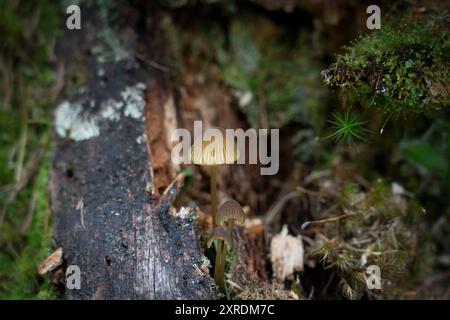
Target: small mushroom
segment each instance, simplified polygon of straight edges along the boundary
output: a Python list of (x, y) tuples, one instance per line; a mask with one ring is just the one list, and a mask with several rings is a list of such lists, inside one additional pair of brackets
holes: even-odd
[(214, 240), (221, 240), (228, 244), (229, 246), (231, 243), (231, 239), (225, 228), (221, 227), (216, 227), (213, 231), (208, 240), (207, 243), (208, 248), (210, 248)]
[[(217, 221), (219, 225), (223, 225), (227, 224), (227, 235), (230, 240), (228, 245), (229, 247), (231, 242), (232, 236), (232, 231), (235, 220), (242, 224), (245, 220), (245, 214), (242, 208), (238, 202), (232, 199), (229, 199), (222, 204), (219, 208), (218, 212)], [(223, 290), (224, 287), (224, 275), (226, 258), (227, 250), (227, 243), (223, 243), (219, 241), (218, 248), (216, 256), (216, 267), (214, 271), (214, 277), (219, 285)]]
[(196, 139), (189, 153), (190, 160), (193, 164), (209, 166), (211, 171), (211, 180), (210, 184), (211, 194), (211, 212), (213, 223), (213, 229), (217, 226), (216, 218), (217, 208), (217, 171), (217, 165), (230, 164), (236, 161), (239, 157), (239, 152), (237, 144), (227, 138), (224, 130), (219, 128), (214, 128), (219, 130), (221, 134), (218, 136), (211, 137), (211, 140), (204, 140), (203, 135)]
[[(240, 157), (237, 143), (226, 136), (225, 130), (218, 128), (214, 128), (219, 130), (220, 134), (217, 135), (211, 134), (211, 140), (206, 140), (203, 135), (196, 139), (189, 153), (190, 161), (195, 164), (209, 166), (211, 177), (210, 183), (211, 197), (211, 209), (212, 221), (214, 232), (208, 243), (210, 247), (212, 240), (217, 239), (217, 257), (215, 264), (215, 280), (222, 290), (224, 290), (223, 271), (220, 271), (220, 261), (223, 260), (222, 247), (227, 247), (223, 243), (231, 244), (231, 238), (230, 233), (223, 228), (217, 228), (217, 166), (220, 165), (233, 163)], [(216, 278), (216, 273), (222, 275)], [(207, 131), (204, 133), (215, 133)]]
[(240, 204), (236, 201), (232, 199), (228, 199), (220, 206), (218, 210), (217, 221), (218, 225), (226, 226), (229, 237), (232, 238), (232, 231), (235, 220), (241, 224), (245, 223), (245, 214)]
[(245, 214), (243, 210), (243, 209), (238, 202), (232, 199), (229, 199), (224, 202), (218, 209), (217, 222), (219, 225), (223, 225), (227, 222), (237, 221), (242, 224), (244, 223), (245, 219)]

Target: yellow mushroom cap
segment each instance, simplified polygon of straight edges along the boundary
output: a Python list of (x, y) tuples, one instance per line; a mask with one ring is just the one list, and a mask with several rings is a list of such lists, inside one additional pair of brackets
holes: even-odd
[(240, 223), (243, 224), (245, 220), (245, 214), (242, 208), (238, 202), (232, 199), (230, 199), (226, 201), (218, 208), (217, 223), (220, 225), (222, 225), (227, 221), (231, 219)]
[(239, 157), (239, 152), (237, 143), (227, 138), (224, 130), (219, 128), (213, 128), (219, 130), (221, 134), (218, 137), (214, 136), (209, 140), (204, 140), (202, 135), (196, 139), (189, 153), (189, 158), (193, 164), (211, 166), (215, 165), (230, 164), (234, 163)]
[(207, 242), (208, 249), (210, 246), (211, 248), (212, 241), (215, 240), (223, 240), (229, 247), (231, 243), (231, 239), (229, 235), (226, 230), (222, 227), (216, 227), (213, 231)]

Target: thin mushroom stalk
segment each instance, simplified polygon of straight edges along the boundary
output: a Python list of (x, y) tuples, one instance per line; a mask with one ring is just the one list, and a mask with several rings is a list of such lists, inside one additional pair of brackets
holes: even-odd
[[(214, 165), (209, 169), (211, 169), (210, 173), (211, 173), (210, 179), (211, 201), (211, 211), (213, 228), (217, 228), (217, 180), (217, 169)], [(221, 280), (220, 275), (220, 270), (222, 262), (221, 263), (223, 253), (222, 252), (224, 249), (226, 253), (226, 246), (223, 240), (218, 239), (216, 249), (216, 256), (214, 274), (214, 278), (217, 285), (223, 290), (224, 286), (223, 280)]]
[[(217, 276), (216, 275), (216, 271), (215, 274), (215, 279), (217, 278), (217, 281), (219, 285), (224, 291), (225, 287), (224, 280), (225, 275), (225, 271), (227, 252), (227, 244), (223, 241), (219, 240), (219, 248), (220, 252), (218, 250), (218, 258), (220, 259), (218, 265), (216, 269), (217, 271)], [(234, 224), (234, 222), (231, 218), (227, 223), (227, 234), (230, 239), (232, 239), (232, 232)], [(221, 243), (222, 245), (221, 247), (220, 245)]]
[(217, 166), (212, 165), (210, 169), (210, 174), (211, 174), (210, 178), (210, 182), (211, 202), (211, 208), (212, 222), (213, 228), (217, 227), (216, 219), (217, 213)]
[(223, 292), (225, 288), (224, 283), (224, 277), (222, 276), (223, 270), (221, 274), (221, 261), (223, 260), (223, 256), (222, 251), (226, 254), (226, 250), (227, 244), (230, 245), (231, 239), (228, 232), (222, 227), (216, 227), (213, 231), (212, 235), (208, 241), (208, 247), (210, 247), (215, 239), (217, 242), (217, 252), (215, 266), (214, 274), (214, 278), (216, 283)]
[(222, 264), (224, 264), (223, 260), (225, 260), (226, 251), (226, 245), (224, 241), (222, 240), (218, 240), (217, 247), (214, 274), (214, 280), (221, 290), (223, 292), (225, 291), (224, 276), (224, 266), (222, 269)]
[[(222, 277), (219, 282), (224, 282), (225, 267), (226, 263), (227, 250), (227, 246), (225, 242), (223, 242), (222, 249), (220, 253), (220, 259), (218, 269), (218, 274), (223, 276)], [(234, 226), (234, 222), (232, 218), (227, 221), (227, 233), (229, 238), (232, 239), (232, 231)]]

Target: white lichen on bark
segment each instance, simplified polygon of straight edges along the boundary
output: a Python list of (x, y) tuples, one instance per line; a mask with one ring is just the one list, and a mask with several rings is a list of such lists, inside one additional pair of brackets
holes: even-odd
[(55, 117), (55, 123), (56, 133), (61, 137), (67, 137), (77, 141), (87, 140), (99, 136), (100, 132), (97, 117), (86, 117), (82, 115), (82, 106), (78, 103), (71, 103), (67, 101), (64, 101), (57, 107)]
[(110, 121), (115, 122), (119, 121), (122, 116), (129, 117), (141, 121), (145, 120), (144, 112), (145, 104), (145, 100), (143, 93), (145, 86), (143, 83), (138, 83), (132, 86), (127, 86), (120, 94), (120, 99), (116, 100), (111, 98), (105, 101), (101, 104), (100, 109), (96, 114), (89, 113), (83, 114), (83, 108), (81, 102), (74, 102), (64, 101), (56, 108), (55, 119), (55, 129), (57, 134), (62, 138), (69, 138), (75, 141), (89, 140), (100, 135), (100, 129), (99, 125), (100, 121)]
[(144, 114), (145, 100), (142, 93), (145, 88), (145, 85), (141, 83), (137, 83), (136, 85), (127, 87), (121, 92), (121, 96), (125, 104), (125, 108), (124, 115), (128, 117), (128, 116), (133, 118), (137, 120), (144, 120)]
[(120, 112), (124, 104), (122, 101), (117, 101), (113, 99), (108, 99), (102, 103), (101, 110), (101, 114), (102, 118), (116, 122), (120, 120), (121, 115)]

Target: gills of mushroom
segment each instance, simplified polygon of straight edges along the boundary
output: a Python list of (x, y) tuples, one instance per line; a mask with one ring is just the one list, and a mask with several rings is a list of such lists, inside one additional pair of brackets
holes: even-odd
[(218, 225), (223, 225), (227, 224), (227, 230), (231, 237), (232, 228), (235, 220), (241, 224), (245, 223), (245, 214), (240, 204), (236, 201), (232, 199), (228, 199), (221, 205), (218, 212), (217, 221)]
[(207, 243), (208, 248), (211, 247), (213, 241), (215, 240), (219, 240), (223, 241), (229, 245), (231, 245), (231, 239), (229, 236), (228, 232), (222, 227), (217, 227), (213, 229), (213, 231), (208, 240)]
[[(227, 226), (227, 234), (230, 240), (232, 237), (232, 231), (235, 220), (236, 221), (243, 224), (245, 220), (245, 214), (242, 208), (238, 202), (232, 199), (229, 199), (222, 204), (218, 210), (217, 221), (219, 225)], [(227, 247), (224, 242), (223, 248), (219, 248), (217, 252), (216, 259), (216, 267), (214, 271), (214, 277), (220, 288), (224, 291), (224, 274), (226, 258), (227, 251)], [(231, 240), (228, 242), (231, 243)]]

